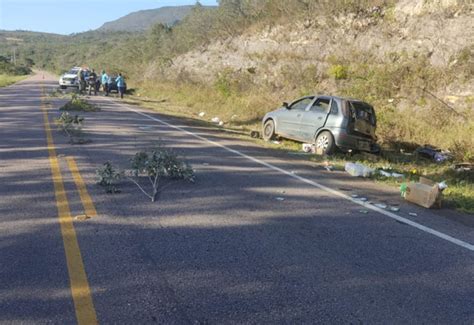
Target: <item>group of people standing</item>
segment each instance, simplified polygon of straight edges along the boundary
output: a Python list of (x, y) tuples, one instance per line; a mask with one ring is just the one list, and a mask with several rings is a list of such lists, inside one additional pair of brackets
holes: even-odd
[(125, 80), (120, 72), (116, 77), (111, 75), (109, 76), (104, 69), (100, 75), (96, 74), (94, 68), (90, 71), (86, 69), (82, 69), (79, 73), (79, 91), (81, 94), (86, 92), (87, 88), (90, 96), (93, 91), (95, 96), (100, 89), (101, 85), (104, 92), (105, 92), (105, 96), (109, 96), (110, 91), (116, 88), (121, 98), (123, 98), (126, 88)]

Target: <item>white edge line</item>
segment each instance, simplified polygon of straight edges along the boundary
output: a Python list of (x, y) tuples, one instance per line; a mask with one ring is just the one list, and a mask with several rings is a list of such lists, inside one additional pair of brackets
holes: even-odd
[(343, 193), (313, 181), (283, 169), (261, 160), (253, 157), (214, 141), (208, 139), (202, 136), (187, 130), (181, 127), (173, 125), (164, 121), (137, 110), (128, 107), (121, 103), (114, 101), (110, 98), (107, 99), (126, 109), (148, 118), (157, 122), (185, 133), (201, 140), (209, 143), (252, 161), (256, 163), (301, 181), (312, 186), (332, 194), (379, 213), (393, 219), (440, 238), (462, 247), (471, 251), (474, 251), (474, 245), (463, 241), (433, 229), (400, 216), (372, 205), (367, 205)]

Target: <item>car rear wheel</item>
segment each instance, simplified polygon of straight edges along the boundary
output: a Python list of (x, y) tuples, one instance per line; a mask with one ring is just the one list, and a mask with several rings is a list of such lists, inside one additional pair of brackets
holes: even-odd
[(274, 121), (270, 119), (265, 122), (263, 129), (263, 138), (265, 141), (269, 141), (274, 139), (275, 137), (275, 126)]
[(317, 136), (316, 141), (316, 148), (317, 152), (321, 152), (323, 154), (333, 154), (336, 148), (334, 139), (331, 133), (327, 131), (323, 131)]

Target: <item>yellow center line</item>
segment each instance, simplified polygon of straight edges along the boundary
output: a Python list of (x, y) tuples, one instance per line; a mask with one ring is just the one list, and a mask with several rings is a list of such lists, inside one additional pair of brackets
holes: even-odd
[(49, 157), (55, 194), (61, 232), (64, 245), (71, 290), (78, 324), (96, 324), (98, 323), (90, 289), (81, 254), (74, 226), (60, 168), (57, 157), (47, 111), (44, 102), (44, 86), (42, 86), (41, 108), (43, 112), (44, 124), (46, 134)]
[(93, 218), (97, 216), (96, 210), (92, 200), (88, 192), (82, 177), (80, 173), (74, 158), (70, 157), (66, 157), (67, 162), (77, 188), (79, 192), (80, 198), (84, 208), (86, 215)]

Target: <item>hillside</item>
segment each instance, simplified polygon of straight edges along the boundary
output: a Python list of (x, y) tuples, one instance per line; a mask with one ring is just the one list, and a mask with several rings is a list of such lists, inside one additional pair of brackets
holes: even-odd
[[(174, 7), (164, 7), (156, 9), (136, 11), (116, 20), (104, 24), (97, 30), (102, 31), (127, 31), (131, 32), (136, 31), (144, 31), (146, 30), (155, 24), (160, 23), (168, 26), (172, 26), (181, 21), (190, 13), (194, 6), (178, 6)], [(212, 7), (204, 7), (207, 8), (214, 8)]]
[[(427, 143), (449, 149), (465, 159), (474, 158), (474, 138), (465, 136), (474, 133), (473, 107), (474, 99), (474, 34), (465, 32), (474, 29), (473, 8), (460, 1), (448, 0), (440, 2), (399, 0), (390, 5), (369, 7), (356, 11), (331, 15), (322, 12), (309, 18), (303, 15), (294, 20), (266, 23), (212, 41), (165, 62), (158, 60), (150, 64), (143, 80), (144, 86), (153, 83), (155, 89), (164, 80), (179, 87), (164, 86), (156, 91), (181, 100), (195, 113), (206, 108), (209, 114), (218, 114), (226, 120), (237, 114), (242, 121), (259, 121), (264, 113), (281, 103), (309, 93), (324, 93), (354, 97), (368, 101), (377, 107), (379, 119), (378, 135), (381, 143), (395, 148), (406, 145), (411, 147)], [(183, 95), (187, 93), (192, 100), (188, 103)], [(222, 107), (226, 107), (226, 113), (219, 113)], [(178, 90), (179, 96), (173, 95)], [(203, 105), (198, 104), (202, 98)]]

